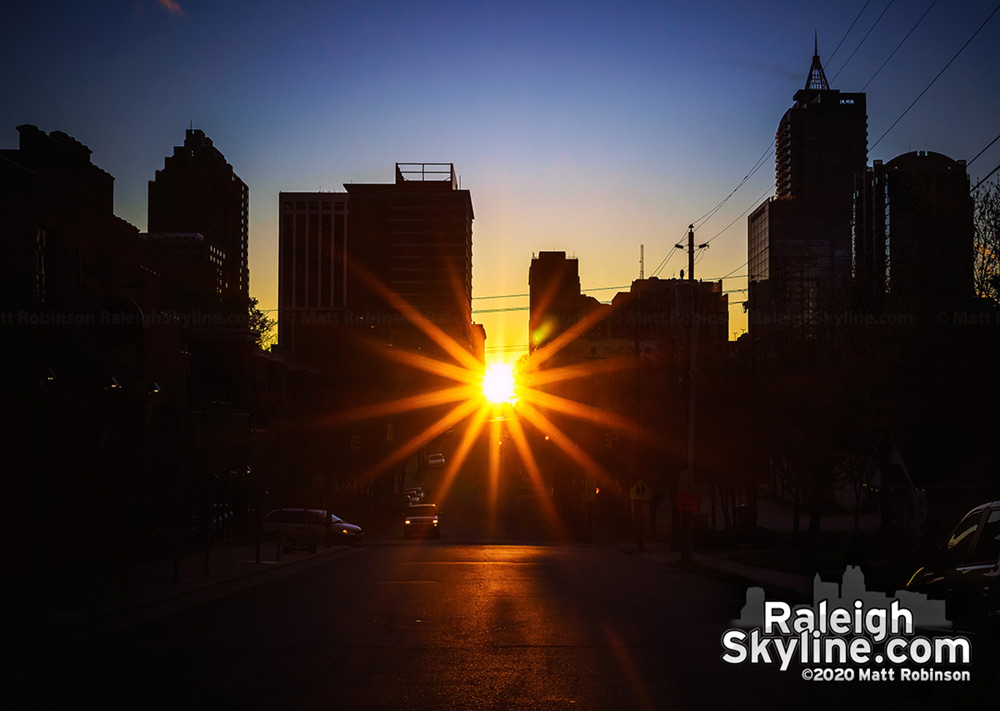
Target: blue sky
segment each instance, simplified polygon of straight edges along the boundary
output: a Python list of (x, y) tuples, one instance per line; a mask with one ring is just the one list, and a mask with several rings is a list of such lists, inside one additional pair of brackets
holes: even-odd
[[(723, 200), (769, 149), (778, 121), (807, 77), (815, 36), (832, 87), (868, 93), (869, 159), (887, 160), (910, 150), (930, 150), (969, 161), (1000, 132), (1000, 82), (994, 74), (1000, 27), (998, 12), (894, 129), (873, 145), (998, 7), (994, 1), (937, 2), (883, 70), (871, 78), (933, 0), (851, 0), (847, 2), (402, 2), (125, 0), (88, 3), (39, 2), (0, 11), (8, 37), (0, 50), (4, 95), (0, 110), (0, 148), (16, 148), (18, 124), (65, 131), (93, 149), (92, 161), (116, 177), (116, 213), (145, 230), (147, 184), (191, 124), (206, 131), (251, 189), (251, 291), (266, 309), (276, 305), (278, 191), (339, 190), (346, 182), (392, 182), (395, 162), (452, 162), (474, 201), (474, 309), (526, 306), (528, 300), (484, 298), (527, 292), (527, 271), (533, 251), (562, 249), (578, 257), (584, 289), (625, 285), (638, 276), (640, 245), (644, 245), (648, 277), (693, 223)], [(773, 186), (773, 155), (763, 165), (698, 232), (698, 242), (712, 241), (695, 266), (698, 277), (727, 278), (734, 334), (746, 327), (739, 304), (745, 298), (746, 216)], [(480, 314), (494, 357), (526, 343), (527, 311)], [(1000, 142), (969, 167), (974, 181), (1000, 163)], [(668, 278), (687, 265), (675, 252), (658, 274)], [(593, 294), (610, 301), (613, 290)]]

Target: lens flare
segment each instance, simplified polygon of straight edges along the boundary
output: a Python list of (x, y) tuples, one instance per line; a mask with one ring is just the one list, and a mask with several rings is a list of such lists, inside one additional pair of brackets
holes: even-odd
[(504, 363), (498, 363), (489, 366), (485, 372), (482, 384), (484, 396), (491, 402), (498, 404), (507, 403), (514, 403), (516, 399), (516, 383), (513, 369), (511, 365)]

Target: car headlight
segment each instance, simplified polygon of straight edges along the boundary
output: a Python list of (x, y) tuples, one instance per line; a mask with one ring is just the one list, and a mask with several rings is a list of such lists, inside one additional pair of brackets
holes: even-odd
[(404, 521), (405, 525), (410, 525), (411, 523), (412, 522), (408, 519)]

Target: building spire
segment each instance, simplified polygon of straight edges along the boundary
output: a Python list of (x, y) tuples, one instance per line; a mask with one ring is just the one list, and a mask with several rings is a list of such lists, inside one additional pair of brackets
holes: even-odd
[(814, 32), (814, 53), (809, 73), (805, 87), (808, 90), (829, 90), (830, 88), (820, 61), (818, 51), (818, 33)]

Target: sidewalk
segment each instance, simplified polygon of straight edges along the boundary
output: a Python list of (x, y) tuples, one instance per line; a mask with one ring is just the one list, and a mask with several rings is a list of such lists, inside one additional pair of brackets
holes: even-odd
[(68, 582), (63, 584), (61, 603), (33, 596), (30, 589), (9, 591), (8, 608), (20, 611), (12, 621), (13, 633), (21, 632), (26, 639), (43, 637), (49, 634), (73, 637), (86, 637), (161, 618), (222, 597), (245, 587), (305, 569), (326, 560), (359, 552), (358, 547), (341, 545), (319, 548), (315, 554), (300, 550), (279, 553), (275, 541), (262, 541), (258, 553), (257, 545), (242, 545), (231, 541), (218, 543), (209, 548), (207, 559), (204, 551), (188, 554), (177, 560), (168, 559), (140, 562), (128, 570), (117, 589), (109, 589), (66, 575)]
[[(30, 593), (20, 595), (19, 605), (26, 603), (26, 631), (41, 627), (69, 634), (90, 634), (97, 630), (106, 631), (160, 618), (219, 598), (245, 587), (302, 570), (332, 558), (348, 556), (363, 550), (364, 542), (358, 547), (338, 545), (319, 549), (315, 554), (304, 550), (279, 551), (275, 541), (262, 541), (259, 547), (236, 539), (213, 544), (206, 555), (203, 550), (178, 558), (141, 562), (129, 567), (118, 590), (102, 591), (88, 590), (85, 583), (79, 583), (80, 595), (67, 584), (63, 589), (74, 593), (61, 605), (47, 605), (43, 602), (30, 600)], [(602, 542), (624, 553), (703, 574), (724, 578), (749, 587), (762, 587), (769, 595), (795, 601), (811, 599), (812, 578), (732, 560), (733, 551), (696, 551), (688, 562), (665, 541), (645, 541), (640, 552), (634, 539), (608, 535)], [(388, 521), (369, 532), (368, 539), (379, 539)]]
[(695, 551), (690, 561), (683, 561), (680, 552), (669, 550), (669, 544), (645, 542), (643, 552), (632, 551), (637, 555), (668, 565), (733, 581), (751, 587), (760, 587), (766, 592), (769, 598), (776, 597), (796, 602), (812, 600), (813, 578), (807, 575), (797, 574), (743, 563), (729, 559), (729, 553), (722, 551)]

